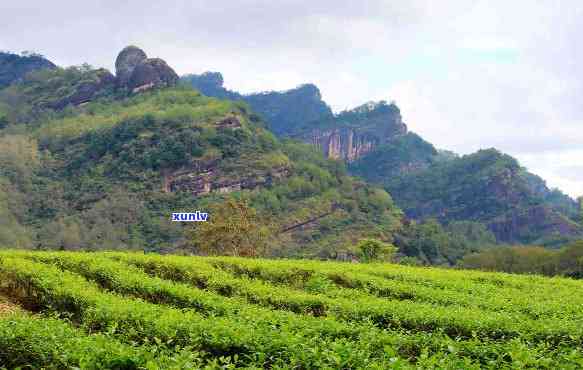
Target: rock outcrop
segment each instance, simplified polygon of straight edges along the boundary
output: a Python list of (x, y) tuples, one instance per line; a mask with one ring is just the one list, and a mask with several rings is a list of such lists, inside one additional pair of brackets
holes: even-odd
[(326, 130), (320, 130), (316, 129), (311, 132), (311, 137), (308, 142), (322, 150), (322, 151), (327, 158), (344, 160), (351, 162), (363, 156), (373, 150), (381, 142), (380, 138), (373, 135), (358, 133), (358, 130), (343, 127), (341, 128)]
[(175, 172), (171, 174), (167, 174), (164, 179), (164, 192), (174, 192), (179, 191), (188, 192), (195, 196), (201, 196), (212, 192), (223, 193), (229, 193), (234, 191), (247, 190), (253, 189), (260, 186), (269, 186), (275, 181), (289, 176), (290, 170), (285, 167), (279, 167), (264, 171), (258, 171), (253, 173), (241, 174), (225, 174), (220, 170), (218, 161), (199, 162), (191, 168)]
[(128, 86), (131, 77), (133, 72), (136, 67), (147, 59), (146, 53), (141, 49), (135, 46), (128, 46), (121, 51), (118, 55), (115, 62), (116, 74), (118, 86)]
[(297, 137), (306, 142), (312, 144), (321, 149), (326, 157), (334, 159), (341, 159), (350, 162), (357, 160), (373, 150), (380, 145), (388, 143), (407, 134), (407, 127), (403, 122), (398, 108), (394, 105), (382, 101), (378, 103), (368, 103), (352, 110), (343, 112), (330, 119), (306, 125), (306, 128)]
[(133, 93), (144, 91), (152, 88), (167, 87), (173, 86), (177, 84), (179, 78), (175, 71), (163, 60), (158, 58), (148, 58), (144, 51), (134, 46), (128, 46), (121, 51), (116, 59), (116, 75), (118, 87), (127, 89)]

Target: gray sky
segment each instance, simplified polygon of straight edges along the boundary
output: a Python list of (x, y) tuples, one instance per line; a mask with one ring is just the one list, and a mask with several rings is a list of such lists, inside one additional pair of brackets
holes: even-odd
[(222, 71), (228, 88), (244, 92), (285, 89), (310, 81), (319, 86), (325, 99), (336, 111), (352, 107), (370, 100), (396, 100), (409, 128), (437, 146), (464, 154), (482, 148), (495, 147), (516, 157), (530, 170), (546, 179), (550, 186), (559, 188), (573, 196), (583, 195), (583, 105), (579, 103), (583, 87), (582, 49), (576, 44), (583, 33), (583, 2), (551, 0), (474, 1), (394, 0), (352, 1), (334, 0), (290, 1), (217, 0), (181, 1), (40, 1), (21, 0), (0, 2), (0, 50), (36, 50), (60, 65), (88, 63), (113, 69), (113, 62), (119, 50), (130, 43), (140, 46), (151, 56), (163, 58), (181, 74), (209, 71)]

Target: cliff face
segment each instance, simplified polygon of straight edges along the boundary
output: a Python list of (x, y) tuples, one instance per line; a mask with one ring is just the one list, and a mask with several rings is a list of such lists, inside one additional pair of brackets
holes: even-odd
[(217, 72), (207, 72), (202, 74), (182, 76), (182, 80), (190, 84), (205, 95), (225, 99), (243, 100), (251, 106), (252, 110), (262, 116), (268, 123), (270, 130), (279, 136), (293, 137), (316, 146), (329, 158), (340, 159), (350, 162), (357, 160), (377, 147), (407, 133), (407, 126), (403, 123), (399, 110), (395, 104), (388, 104), (383, 101), (376, 103), (371, 102), (350, 110), (335, 115), (323, 100), (319, 89), (314, 84), (305, 84), (290, 90), (278, 92), (274, 91), (245, 95), (223, 88), (223, 76)]
[(351, 162), (359, 158), (373, 150), (379, 144), (380, 139), (373, 135), (363, 134), (359, 134), (357, 130), (346, 128), (341, 128), (337, 129), (321, 130), (317, 129), (313, 130), (310, 134), (309, 140), (305, 140), (311, 144), (322, 150), (322, 151), (327, 158), (344, 160)]
[(297, 136), (306, 142), (312, 144), (321, 149), (326, 157), (336, 159), (341, 159), (352, 162), (362, 157), (381, 145), (389, 143), (407, 134), (407, 127), (403, 122), (398, 108), (394, 105), (382, 101), (378, 103), (368, 103), (352, 110), (343, 112), (331, 118), (307, 124)]
[(196, 196), (200, 196), (212, 193), (229, 193), (234, 191), (251, 190), (260, 187), (273, 185), (278, 180), (284, 179), (289, 176), (290, 172), (289, 168), (283, 167), (278, 167), (267, 170), (244, 174), (227, 174), (222, 171), (217, 161), (210, 161), (212, 162), (203, 163), (190, 169), (184, 170), (167, 175), (164, 180), (165, 187), (164, 191), (169, 192), (184, 191)]

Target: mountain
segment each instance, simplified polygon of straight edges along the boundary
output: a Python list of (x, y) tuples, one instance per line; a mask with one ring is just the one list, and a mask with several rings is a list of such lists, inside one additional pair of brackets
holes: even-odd
[[(436, 217), (444, 226), (452, 222), (467, 221), (482, 223), (503, 243), (540, 243), (554, 245), (582, 235), (581, 226), (577, 222), (577, 205), (575, 201), (559, 191), (549, 189), (542, 179), (520, 167), (516, 160), (495, 150), (484, 151), (462, 157), (445, 150), (439, 150), (416, 134), (407, 129), (396, 103), (370, 102), (338, 114), (308, 115), (297, 115), (309, 106), (306, 100), (325, 105), (318, 94), (313, 99), (291, 100), (280, 106), (281, 97), (291, 92), (243, 95), (223, 88), (223, 79), (219, 73), (207, 73), (200, 75), (190, 75), (183, 79), (207, 95), (247, 101), (257, 111), (264, 109), (264, 116), (277, 135), (292, 137), (316, 147), (328, 158), (341, 160), (348, 164), (349, 172), (370, 182), (384, 186), (408, 218), (422, 222)], [(250, 96), (263, 99), (259, 106)], [(289, 90), (296, 94), (301, 90)]]
[(407, 134), (407, 127), (402, 121), (399, 109), (395, 104), (390, 104), (383, 101), (377, 103), (371, 102), (350, 110), (342, 112), (331, 117), (311, 122), (296, 130), (292, 135), (301, 140), (312, 144), (321, 149), (327, 158), (342, 159), (351, 162), (374, 150), (381, 145), (389, 143)]
[(45, 69), (52, 69), (56, 68), (55, 64), (38, 54), (32, 53), (24, 53), (21, 55), (4, 52), (0, 52), (0, 89), (5, 87), (16, 81), (21, 80), (24, 76), (30, 72)]
[(558, 191), (548, 189), (543, 180), (523, 169), (515, 159), (494, 149), (490, 149), (446, 161), (433, 163), (427, 167), (395, 177), (369, 176), (375, 180), (382, 180), (386, 188), (393, 196), (398, 204), (410, 218), (417, 219), (436, 218), (445, 223), (462, 220), (470, 220), (485, 223), (501, 243), (544, 243), (553, 244), (568, 238), (583, 236), (583, 228), (574, 221), (577, 211), (577, 203)]
[(242, 100), (249, 104), (252, 109), (266, 120), (271, 131), (278, 136), (289, 136), (314, 145), (321, 149), (327, 157), (335, 159), (344, 159), (350, 162), (360, 157), (378, 146), (407, 133), (407, 126), (403, 123), (398, 106), (384, 102), (370, 102), (356, 108), (335, 115), (322, 99), (319, 89), (314, 84), (306, 84), (290, 90), (281, 92), (267, 92), (244, 95), (225, 88), (222, 74), (218, 72), (206, 72), (200, 75), (192, 74), (184, 76), (180, 80), (207, 95), (223, 99)]
[(288, 135), (307, 122), (333, 117), (331, 109), (322, 99), (319, 89), (314, 84), (305, 84), (290, 90), (279, 92), (272, 91), (245, 95), (223, 88), (223, 76), (217, 72), (207, 72), (200, 75), (186, 75), (181, 78), (183, 82), (190, 85), (200, 91), (205, 95), (222, 99), (241, 100), (249, 104), (252, 110), (260, 115), (268, 124), (270, 130), (280, 137)]
[(360, 238), (372, 236), (389, 242), (401, 224), (402, 213), (384, 190), (349, 176), (343, 164), (326, 158), (313, 147), (293, 140), (280, 140), (265, 128), (266, 123), (243, 102), (206, 97), (189, 87), (175, 86), (177, 79), (171, 68), (157, 59), (149, 59), (139, 48), (127, 47), (117, 57), (115, 76), (107, 70), (85, 66), (36, 71), (0, 92), (0, 107), (8, 106), (6, 127), (0, 131), (0, 214), (6, 222), (0, 223), (0, 244), (48, 249), (125, 249), (184, 250), (191, 225), (171, 222), (171, 213), (211, 209), (229, 198), (248, 202), (264, 227), (270, 231), (271, 255), (332, 257), (341, 250), (349, 250)]
[[(220, 73), (184, 76), (181, 84), (174, 70), (161, 58), (149, 58), (143, 50), (131, 45), (118, 53), (115, 75), (106, 69), (87, 66), (42, 69), (30, 72), (0, 91), (0, 242), (7, 245), (65, 249), (138, 248), (184, 251), (188, 243), (190, 227), (169, 221), (172, 212), (212, 209), (232, 201), (248, 203), (262, 230), (269, 230), (270, 256), (332, 257), (353, 252), (355, 242), (368, 236), (395, 243), (401, 254), (434, 264), (453, 264), (466, 254), (496, 242), (557, 244), (582, 235), (575, 202), (561, 192), (548, 189), (543, 180), (521, 168), (516, 160), (492, 149), (461, 157), (435, 147), (408, 129), (395, 102), (372, 102), (333, 115), (314, 85), (305, 85), (289, 91), (242, 95), (224, 88)], [(198, 86), (210, 98), (193, 89), (192, 84)]]

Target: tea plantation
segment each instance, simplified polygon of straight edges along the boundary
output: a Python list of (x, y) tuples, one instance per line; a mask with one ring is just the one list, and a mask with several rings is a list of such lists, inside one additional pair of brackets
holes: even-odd
[(268, 260), (225, 257), (182, 257), (110, 252), (90, 253), (2, 251), (0, 255), (0, 294), (10, 300), (0, 312), (0, 368), (16, 368), (213, 369), (248, 368), (293, 369), (383, 369), (434, 368), (445, 369), (514, 368), (575, 369), (583, 367), (583, 281), (576, 280), (382, 264), (356, 264), (299, 260)]

